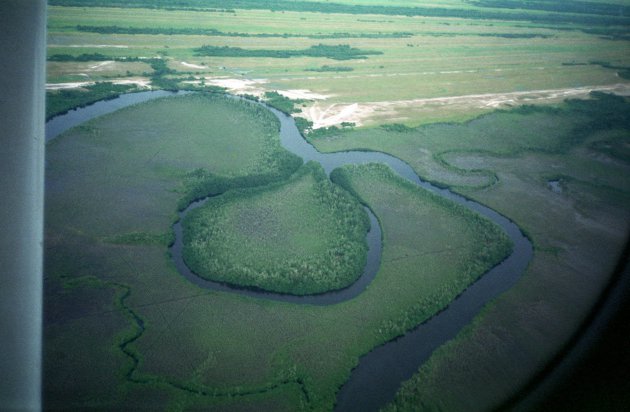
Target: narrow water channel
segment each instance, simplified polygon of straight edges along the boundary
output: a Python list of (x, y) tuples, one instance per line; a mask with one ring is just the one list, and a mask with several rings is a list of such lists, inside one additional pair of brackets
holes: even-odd
[[(467, 289), (445, 309), (403, 336), (376, 348), (362, 357), (347, 383), (339, 391), (335, 411), (376, 411), (392, 400), (401, 383), (410, 378), (438, 347), (454, 337), (464, 326), (468, 324), (486, 303), (513, 286), (525, 270), (533, 254), (532, 245), (515, 224), (505, 217), (480, 204), (421, 180), (409, 165), (395, 157), (380, 152), (353, 151), (330, 153), (320, 153), (302, 138), (292, 118), (270, 107), (281, 123), (280, 137), (283, 147), (308, 161), (318, 161), (328, 174), (336, 168), (344, 165), (377, 162), (386, 163), (400, 175), (421, 187), (460, 204), (485, 216), (501, 227), (514, 243), (513, 253), (504, 261), (489, 271)], [(204, 280), (193, 274), (186, 266), (181, 257), (181, 218), (191, 210), (202, 205), (202, 201), (192, 204), (180, 214), (180, 221), (174, 226), (176, 242), (171, 251), (178, 269), (183, 276), (202, 287), (242, 294), (264, 299), (282, 300), (295, 303), (324, 305), (337, 303), (354, 297), (361, 293), (377, 273), (380, 264), (381, 246), (381, 234), (376, 217), (367, 209), (370, 219), (371, 229), (367, 237), (369, 247), (368, 260), (364, 273), (359, 280), (349, 287), (338, 291), (303, 297), (265, 292), (260, 290), (236, 288), (223, 284)], [(98, 116), (138, 103), (173, 94), (164, 90), (123, 95), (116, 99), (100, 102), (54, 118), (46, 124), (46, 139), (50, 140), (68, 129)]]

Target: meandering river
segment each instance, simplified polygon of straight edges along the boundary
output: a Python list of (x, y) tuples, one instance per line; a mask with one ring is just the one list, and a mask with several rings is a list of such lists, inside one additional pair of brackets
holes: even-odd
[[(454, 337), (464, 326), (468, 324), (486, 303), (513, 286), (525, 270), (533, 254), (532, 245), (515, 224), (500, 214), (480, 204), (421, 180), (409, 165), (397, 158), (384, 153), (363, 151), (352, 151), (332, 153), (321, 153), (302, 138), (292, 118), (270, 107), (281, 124), (280, 136), (283, 147), (308, 161), (315, 161), (321, 164), (328, 174), (334, 169), (344, 165), (377, 162), (387, 163), (397, 173), (421, 187), (460, 204), (485, 216), (501, 227), (514, 243), (513, 253), (501, 263), (490, 270), (470, 286), (445, 309), (403, 336), (376, 348), (360, 358), (359, 365), (353, 370), (350, 378), (338, 393), (336, 411), (376, 411), (392, 400), (401, 383), (410, 378), (438, 347)], [(187, 268), (181, 257), (181, 226), (178, 222), (174, 227), (176, 241), (171, 251), (177, 267), (181, 274), (199, 286), (253, 296), (260, 298), (287, 301), (302, 304), (328, 305), (350, 299), (361, 293), (378, 272), (381, 252), (381, 232), (376, 217), (367, 209), (370, 219), (371, 229), (367, 237), (369, 248), (368, 259), (363, 275), (351, 287), (318, 295), (301, 297), (233, 287), (199, 278)], [(88, 120), (134, 104), (174, 94), (166, 91), (153, 91), (123, 95), (113, 100), (102, 101), (54, 118), (46, 123), (46, 140), (50, 140), (67, 130)], [(203, 200), (192, 204), (180, 214), (180, 220), (189, 211), (201, 205)]]

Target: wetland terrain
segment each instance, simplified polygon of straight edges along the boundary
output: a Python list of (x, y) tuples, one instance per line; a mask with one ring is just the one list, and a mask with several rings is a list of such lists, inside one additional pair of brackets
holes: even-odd
[[(45, 409), (266, 410), (489, 410), (505, 405), (535, 378), (575, 335), (611, 280), (611, 274), (628, 235), (630, 195), (630, 126), (628, 21), (605, 3), (581, 14), (570, 8), (555, 10), (507, 7), (509, 2), (442, 0), (427, 4), (409, 1), (270, 2), (154, 1), (115, 2), (55, 0), (49, 6), (48, 53), (48, 116), (62, 125), (46, 146), (44, 405)], [(408, 370), (401, 374), (392, 353), (399, 353)]]

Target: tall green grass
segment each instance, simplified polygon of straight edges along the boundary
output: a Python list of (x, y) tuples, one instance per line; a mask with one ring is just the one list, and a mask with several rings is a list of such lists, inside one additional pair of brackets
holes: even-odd
[[(455, 255), (454, 262), (460, 270), (459, 276), (447, 279), (434, 286), (429, 295), (418, 299), (417, 303), (404, 311), (403, 315), (396, 321), (387, 321), (382, 327), (383, 333), (400, 335), (432, 314), (442, 309), (471, 283), (488, 270), (500, 262), (511, 253), (512, 245), (506, 234), (496, 225), (484, 217), (440, 196), (427, 191), (399, 176), (387, 165), (373, 163), (368, 165), (351, 166), (335, 169), (331, 175), (332, 180), (358, 197), (368, 206), (376, 209), (384, 207), (392, 208), (391, 213), (405, 203), (395, 203), (398, 196), (408, 201), (415, 201), (421, 207), (428, 204), (463, 224), (462, 230), (474, 239), (474, 258)], [(407, 208), (415, 208), (410, 203), (401, 209), (400, 217), (404, 218)], [(405, 259), (411, 251), (408, 251), (400, 257)], [(383, 184), (390, 187), (383, 191)], [(404, 221), (398, 221), (397, 225), (403, 225)], [(408, 242), (413, 242), (414, 238), (409, 238)], [(385, 245), (389, 242), (385, 238)]]
[(310, 162), (287, 181), (258, 188), (230, 192), (211, 199), (202, 207), (191, 212), (184, 220), (184, 259), (194, 272), (205, 278), (237, 285), (299, 295), (319, 293), (348, 286), (359, 277), (365, 264), (367, 249), (365, 236), (369, 228), (367, 216), (356, 200), (328, 180), (321, 166)]

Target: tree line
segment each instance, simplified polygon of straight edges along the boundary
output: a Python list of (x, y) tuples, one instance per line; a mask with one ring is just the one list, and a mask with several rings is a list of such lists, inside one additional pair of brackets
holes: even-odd
[(217, 46), (205, 45), (195, 49), (196, 56), (233, 57), (261, 57), (280, 58), (303, 57), (322, 57), (337, 60), (366, 59), (368, 55), (381, 55), (382, 51), (367, 50), (363, 50), (346, 45), (330, 45), (318, 44), (307, 49), (295, 50), (267, 49), (244, 49), (239, 47)]
[[(408, 6), (364, 5), (306, 1), (275, 0), (49, 0), (49, 4), (54, 5), (83, 7), (87, 6), (100, 7), (127, 7), (178, 10), (186, 10), (251, 9), (281, 11), (327, 13), (392, 15), (480, 19), (532, 21), (550, 23), (589, 24), (602, 25), (630, 25), (630, 20), (625, 13), (625, 8), (618, 9), (621, 13), (613, 15), (602, 13), (601, 9), (588, 7), (586, 11), (591, 10), (590, 14), (579, 13), (574, 11), (578, 4), (572, 9), (565, 8), (556, 13), (539, 13), (540, 7), (547, 7), (541, 2), (534, 2), (535, 6), (530, 10), (526, 10), (525, 6), (516, 8), (502, 7), (507, 10), (499, 10), (495, 8), (502, 4), (510, 5), (508, 0), (498, 0), (494, 2), (479, 2), (480, 9), (467, 8), (467, 9), (436, 7)], [(519, 0), (518, 5), (525, 4)], [(556, 2), (564, 4), (568, 2)]]
[(180, 28), (158, 27), (123, 27), (115, 25), (105, 26), (77, 25), (76, 30), (82, 32), (105, 34), (127, 34), (136, 35), (140, 34), (151, 35), (201, 35), (227, 37), (281, 38), (301, 38), (324, 39), (349, 38), (403, 38), (412, 37), (414, 33), (408, 32), (387, 32), (365, 33), (336, 32), (325, 34), (321, 33), (309, 34), (266, 33), (225, 32), (212, 28)]

